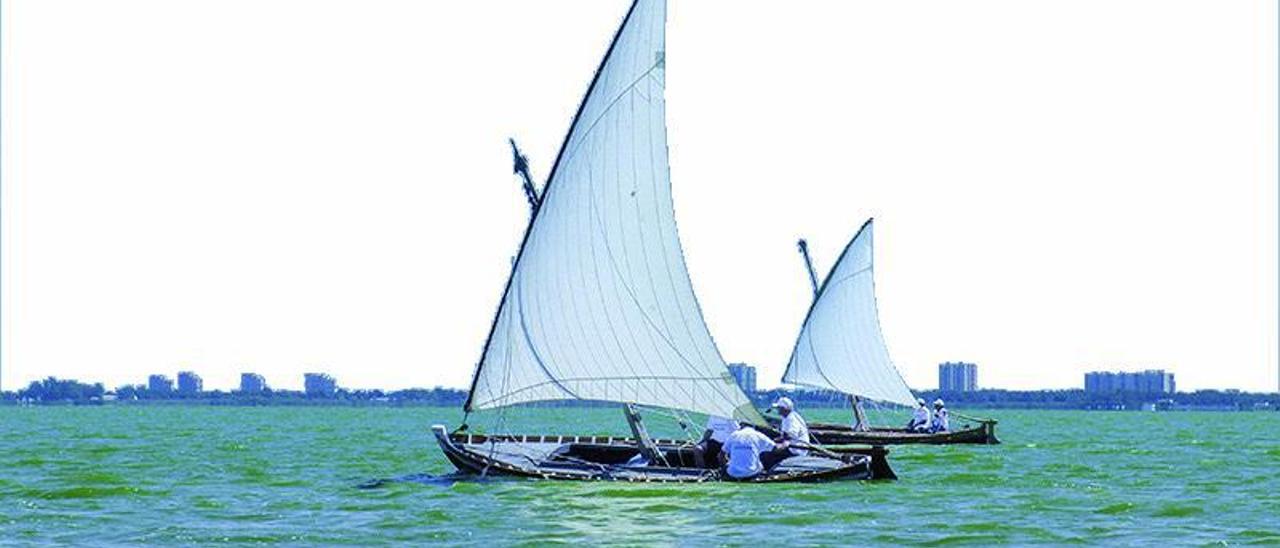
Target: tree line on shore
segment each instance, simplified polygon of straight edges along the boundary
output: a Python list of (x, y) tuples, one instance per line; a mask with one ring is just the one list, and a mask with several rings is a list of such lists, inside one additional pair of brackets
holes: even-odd
[[(466, 391), (441, 387), (390, 391), (338, 389), (331, 394), (310, 394), (300, 391), (266, 389), (258, 392), (218, 391), (183, 392), (174, 390), (154, 391), (143, 385), (125, 385), (108, 392), (102, 384), (48, 377), (15, 392), (0, 392), (0, 402), (13, 403), (89, 405), (107, 403), (197, 403), (213, 405), (421, 405), (459, 407), (466, 399)], [(1253, 393), (1230, 390), (1203, 390), (1170, 394), (1130, 392), (1096, 393), (1080, 389), (1020, 391), (995, 389), (964, 392), (926, 390), (915, 393), (927, 401), (942, 399), (951, 407), (978, 408), (1077, 409), (1125, 409), (1193, 407), (1234, 409), (1280, 408), (1280, 395), (1273, 393)], [(827, 391), (779, 389), (753, 392), (752, 399), (763, 407), (784, 394), (805, 407), (848, 407), (850, 403), (847, 395)], [(592, 402), (564, 402), (564, 405), (592, 405)]]
[(466, 391), (438, 387), (430, 389), (378, 390), (351, 390), (339, 388), (332, 393), (319, 394), (290, 390), (267, 389), (251, 392), (213, 390), (209, 391), (187, 392), (176, 390), (150, 390), (144, 385), (125, 385), (108, 392), (101, 383), (90, 384), (77, 381), (51, 377), (32, 383), (19, 391), (0, 393), (0, 400), (12, 403), (57, 404), (148, 403), (181, 402), (217, 405), (274, 405), (359, 404), (366, 403), (459, 406), (465, 401)]

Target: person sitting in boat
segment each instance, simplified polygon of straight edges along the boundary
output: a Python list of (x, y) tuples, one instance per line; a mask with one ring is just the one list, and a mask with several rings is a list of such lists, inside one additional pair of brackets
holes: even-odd
[(930, 431), (934, 433), (949, 431), (949, 414), (942, 399), (938, 399), (933, 402), (934, 408), (933, 416)]
[(917, 406), (914, 411), (911, 419), (908, 423), (906, 429), (911, 432), (923, 433), (927, 433), (931, 427), (932, 417), (926, 401), (922, 398), (917, 398), (916, 402)]
[(802, 456), (808, 454), (808, 450), (794, 445), (806, 445), (810, 443), (809, 429), (807, 423), (799, 413), (794, 410), (794, 403), (790, 398), (783, 396), (771, 405), (783, 417), (779, 429), (781, 434), (775, 441), (783, 444), (762, 456), (766, 468), (771, 468), (780, 461), (792, 456)]
[(770, 454), (781, 447), (785, 449), (786, 441), (779, 445), (746, 423), (742, 423), (733, 433), (729, 435), (722, 448), (723, 454), (727, 460), (725, 468), (726, 474), (735, 479), (748, 479), (760, 474), (767, 469), (762, 460), (762, 455)]
[(695, 466), (699, 468), (710, 468), (718, 466), (719, 460), (723, 445), (738, 428), (738, 424), (733, 420), (713, 415), (709, 416), (702, 439), (693, 447)]

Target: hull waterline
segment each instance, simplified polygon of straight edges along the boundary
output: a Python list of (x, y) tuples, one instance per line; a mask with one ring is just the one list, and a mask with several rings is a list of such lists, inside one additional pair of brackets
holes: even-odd
[(934, 445), (971, 444), (992, 445), (1001, 443), (995, 433), (996, 420), (989, 420), (981, 422), (970, 427), (946, 432), (932, 433), (921, 433), (911, 432), (904, 429), (884, 428), (873, 428), (868, 431), (855, 431), (848, 425), (815, 423), (810, 425), (810, 435), (819, 443), (825, 445), (856, 445), (860, 444), (877, 445), (919, 444)]

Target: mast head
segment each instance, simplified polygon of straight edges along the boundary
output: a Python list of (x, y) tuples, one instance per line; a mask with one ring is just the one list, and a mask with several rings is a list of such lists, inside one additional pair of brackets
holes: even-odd
[(528, 165), (526, 157), (519, 150), (513, 138), (508, 139), (513, 155), (513, 172), (519, 174), (527, 170)]

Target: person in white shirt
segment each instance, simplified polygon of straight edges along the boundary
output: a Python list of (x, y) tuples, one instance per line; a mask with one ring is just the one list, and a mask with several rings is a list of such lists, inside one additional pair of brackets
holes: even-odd
[(931, 414), (925, 401), (921, 398), (916, 399), (917, 406), (914, 411), (912, 417), (907, 426), (908, 431), (920, 433), (927, 433), (931, 426)]
[(787, 443), (777, 444), (766, 436), (753, 428), (746, 423), (729, 435), (723, 446), (723, 453), (728, 457), (725, 471), (730, 477), (738, 479), (748, 479), (764, 472), (766, 468), (761, 458), (763, 454), (770, 454), (780, 447), (785, 448)]
[(789, 397), (781, 397), (772, 404), (772, 408), (777, 409), (782, 418), (779, 430), (782, 434), (774, 441), (785, 442), (784, 446), (777, 448), (761, 457), (767, 469), (771, 468), (780, 461), (792, 456), (803, 456), (808, 454), (808, 450), (800, 447), (793, 447), (792, 444), (803, 444), (807, 445), (810, 441), (809, 430), (805, 421), (794, 409), (794, 404)]
[(945, 432), (949, 431), (949, 413), (945, 407), (943, 400), (939, 399), (934, 401), (934, 412), (930, 430), (935, 433), (940, 432)]
[(719, 458), (724, 444), (728, 439), (738, 428), (738, 424), (734, 421), (726, 418), (715, 416), (709, 416), (703, 436), (693, 449), (694, 453), (695, 466), (699, 468), (711, 468), (719, 466)]

